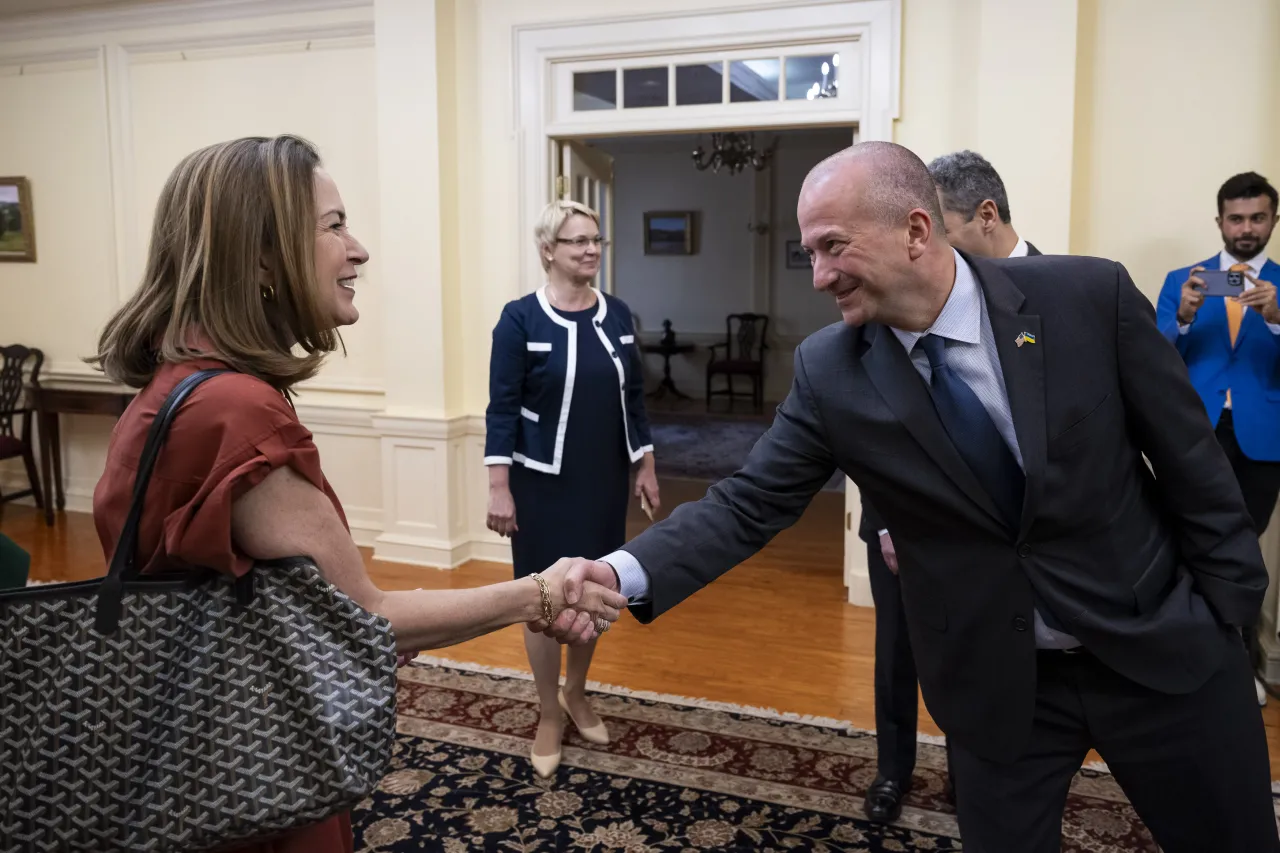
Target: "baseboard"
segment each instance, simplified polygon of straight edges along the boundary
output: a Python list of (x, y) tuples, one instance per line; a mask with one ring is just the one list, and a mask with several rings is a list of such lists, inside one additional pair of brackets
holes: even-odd
[[(64, 488), (65, 511), (92, 513), (94, 483), (73, 483)], [(26, 490), (31, 487), (24, 472), (8, 473), (0, 477), (0, 494), (9, 494)], [(28, 496), (10, 502), (16, 505), (35, 507), (34, 496)]]
[(509, 564), (513, 562), (510, 543), (505, 540), (494, 541), (481, 539), (464, 543), (454, 550), (456, 555), (460, 557), (462, 562), (473, 560), (478, 561)]
[(495, 542), (486, 540), (445, 543), (438, 540), (392, 533), (381, 533), (373, 537), (374, 558), (378, 560), (443, 569), (454, 569), (471, 560), (510, 564), (512, 560), (509, 544), (504, 541)]

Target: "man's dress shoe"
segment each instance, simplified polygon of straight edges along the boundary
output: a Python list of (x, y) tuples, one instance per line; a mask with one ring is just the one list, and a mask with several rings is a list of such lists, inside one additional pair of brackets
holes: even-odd
[(878, 775), (866, 793), (863, 808), (868, 819), (878, 823), (891, 823), (897, 820), (901, 813), (903, 798), (910, 789), (909, 781), (905, 787), (897, 782)]

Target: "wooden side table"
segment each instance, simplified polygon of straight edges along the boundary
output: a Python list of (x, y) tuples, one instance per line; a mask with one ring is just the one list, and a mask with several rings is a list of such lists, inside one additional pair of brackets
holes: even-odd
[(45, 519), (48, 527), (54, 524), (55, 490), (57, 511), (65, 509), (65, 499), (62, 474), (60, 414), (93, 414), (119, 417), (133, 399), (136, 392), (124, 392), (109, 389), (89, 390), (56, 388), (38, 385), (31, 388), (33, 405), (37, 414), (43, 483)]
[(660, 354), (664, 360), (663, 378), (658, 387), (646, 396), (661, 398), (669, 391), (678, 398), (687, 400), (691, 398), (676, 387), (671, 377), (670, 360), (672, 355), (692, 353), (697, 349), (696, 345), (691, 343), (668, 345), (651, 343), (642, 345), (643, 353)]

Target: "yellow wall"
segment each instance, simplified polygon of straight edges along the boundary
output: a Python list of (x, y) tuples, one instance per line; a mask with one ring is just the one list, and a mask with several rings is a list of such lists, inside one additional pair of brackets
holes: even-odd
[(0, 138), (0, 174), (28, 177), (32, 187), (38, 263), (0, 263), (0, 341), (38, 346), (45, 350), (46, 363), (72, 363), (93, 353), (103, 316), (116, 304), (113, 252), (114, 234), (108, 157), (105, 145), (105, 112), (101, 99), (97, 62), (86, 60), (31, 67), (21, 74), (0, 70), (0, 115), (11, 116)]
[[(164, 181), (181, 157), (202, 146), (243, 135), (300, 134), (316, 143), (344, 198), (354, 230), (377, 259), (380, 252), (375, 110), (374, 48), (371, 36), (318, 40), (312, 45), (285, 36), (268, 44), (236, 44), (237, 25), (224, 23), (147, 29), (0, 44), (0, 113), (7, 117), (0, 139), (0, 173), (27, 176), (31, 183), (37, 229), (38, 263), (0, 263), (0, 343), (21, 342), (44, 350), (43, 382), (94, 380), (96, 372), (82, 360), (94, 353), (103, 324), (139, 281), (156, 200)], [(342, 332), (348, 352), (331, 357), (302, 400), (342, 407), (380, 408), (384, 372), (382, 284), (375, 261), (358, 284), (362, 322)], [(63, 451), (70, 507), (84, 510), (101, 470), (112, 422), (104, 417), (72, 416), (63, 419)], [(333, 466), (330, 475), (356, 510), (381, 503), (377, 447), (347, 448), (340, 437), (320, 440), (351, 464)], [(342, 12), (290, 16), (281, 27), (342, 28), (362, 13)], [(0, 487), (23, 478), (20, 463), (0, 465)], [(196, 47), (167, 50), (170, 41)], [(272, 26), (272, 20), (257, 19), (251, 26)], [(58, 59), (69, 52), (84, 58)]]
[[(1123, 262), (1146, 293), (1154, 298), (1167, 271), (1206, 258), (1222, 248), (1215, 224), (1217, 188), (1229, 175), (1255, 169), (1280, 185), (1280, 49), (1280, 4), (1272, 0), (1232, 0), (1228, 2), (1168, 2), (1164, 0), (1081, 0), (1082, 79), (1076, 145), (1081, 155), (1073, 196), (1071, 252), (1111, 257)], [(1280, 257), (1280, 245), (1274, 239), (1268, 249), (1273, 257)]]
[(927, 162), (938, 155), (965, 148), (979, 151), (993, 163), (1006, 183), (1015, 226), (1045, 253), (1068, 251), (1075, 95), (1076, 0), (1028, 3), (1017, 0), (904, 0), (904, 19), (901, 117), (895, 128), (895, 141), (910, 148)]

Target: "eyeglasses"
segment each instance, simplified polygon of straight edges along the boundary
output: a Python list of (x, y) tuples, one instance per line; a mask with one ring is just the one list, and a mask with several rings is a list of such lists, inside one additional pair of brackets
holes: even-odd
[(598, 248), (609, 245), (609, 241), (601, 236), (589, 237), (580, 236), (572, 239), (560, 238), (556, 238), (557, 243), (568, 245), (580, 250), (585, 249), (589, 244)]

